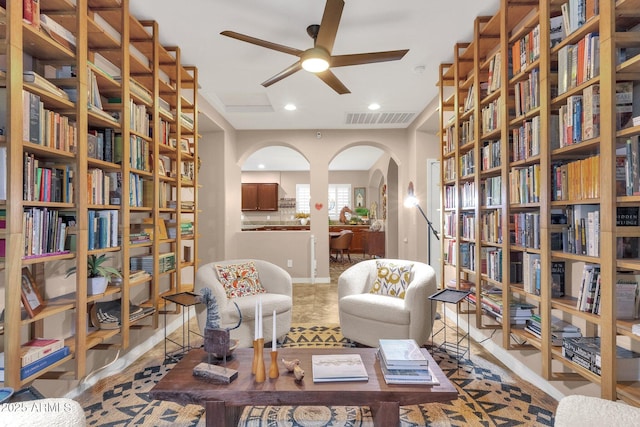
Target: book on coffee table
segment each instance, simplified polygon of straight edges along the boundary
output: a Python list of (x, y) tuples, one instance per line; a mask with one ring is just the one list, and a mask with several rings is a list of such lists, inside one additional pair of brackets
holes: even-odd
[(411, 339), (379, 339), (379, 353), (384, 363), (388, 368), (397, 369), (419, 369), (426, 370), (428, 367), (428, 361), (415, 340)]
[(368, 375), (360, 354), (332, 354), (330, 355), (312, 355), (313, 382), (317, 382), (363, 381), (368, 381)]

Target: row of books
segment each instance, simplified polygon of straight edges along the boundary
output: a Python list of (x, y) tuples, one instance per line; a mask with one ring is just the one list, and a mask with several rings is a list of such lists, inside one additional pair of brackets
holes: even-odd
[(510, 214), (510, 241), (512, 245), (520, 246), (528, 248), (539, 249), (540, 247), (540, 212), (521, 212), (519, 213)]
[[(601, 353), (601, 342), (600, 337), (568, 337), (563, 339), (562, 350), (563, 357), (588, 370), (597, 375), (601, 375), (602, 366)], [(640, 380), (640, 353), (635, 352), (616, 345), (616, 363), (617, 377), (618, 381), (635, 381)]]
[(531, 119), (523, 121), (520, 127), (512, 129), (511, 148), (511, 161), (514, 162), (531, 158), (540, 155), (540, 116), (536, 116)]
[[(23, 120), (23, 140), (46, 147), (60, 150), (68, 152), (75, 152), (77, 145), (77, 127), (75, 122), (57, 112), (46, 109), (39, 95), (23, 90), (22, 104), (23, 110), (23, 116), (28, 119)], [(0, 88), (0, 102), (6, 102), (6, 88)]]
[(460, 161), (460, 176), (463, 177), (474, 174), (475, 168), (475, 163), (474, 150), (467, 152), (460, 156), (459, 163)]
[(447, 181), (451, 181), (455, 180), (457, 176), (456, 160), (454, 157), (450, 157), (443, 160), (442, 164), (443, 172), (443, 178)]
[(561, 14), (563, 22), (563, 26), (565, 30), (565, 34), (570, 34), (582, 26), (591, 19), (599, 14), (599, 0), (570, 0), (562, 4), (561, 9)]
[(481, 113), (481, 127), (483, 135), (495, 131), (499, 129), (501, 124), (501, 105), (499, 100), (495, 100), (483, 107)]
[[(616, 178), (617, 182), (622, 183), (618, 187), (617, 195), (622, 196), (624, 195), (629, 196), (640, 195), (640, 138), (636, 135), (627, 139), (623, 149), (618, 150), (617, 159)], [(621, 189), (624, 185), (624, 190)]]
[(32, 207), (25, 210), (23, 214), (23, 221), (22, 225), (24, 238), (23, 258), (27, 257), (38, 256), (61, 253), (66, 251), (66, 241), (69, 224), (65, 217), (56, 209)]
[(493, 177), (488, 177), (481, 182), (480, 191), (481, 202), (483, 206), (500, 206), (502, 200), (501, 196), (502, 192), (502, 176), (495, 176)]
[(106, 129), (90, 130), (88, 136), (88, 156), (91, 158), (119, 164), (122, 162), (122, 135), (111, 128), (104, 128)]
[(129, 152), (130, 166), (134, 169), (151, 172), (151, 152), (150, 141), (139, 136), (131, 135), (129, 145)]
[(540, 164), (534, 164), (526, 166), (510, 168), (509, 177), (509, 181), (510, 203), (515, 204), (521, 204), (536, 203), (540, 202), (540, 172), (541, 174)]
[(485, 171), (488, 170), (499, 167), (501, 164), (501, 148), (502, 142), (499, 140), (491, 140), (489, 141), (484, 141), (481, 150), (481, 170)]
[(596, 33), (588, 33), (576, 45), (564, 45), (558, 52), (558, 96), (577, 86), (599, 75), (599, 35)]
[(475, 218), (475, 214), (470, 212), (462, 212), (460, 215), (461, 232), (461, 236), (466, 239), (474, 239), (475, 237), (476, 223)]
[(74, 195), (74, 173), (72, 167), (67, 164), (58, 164), (47, 162), (42, 162), (32, 154), (25, 152), (23, 164), (23, 200), (28, 201), (60, 202), (65, 203), (72, 203)]
[(502, 248), (482, 247), (481, 249), (480, 270), (482, 274), (495, 281), (502, 282)]
[[(130, 258), (130, 269), (135, 270), (143, 270), (153, 275), (155, 268), (152, 255), (138, 255)], [(176, 269), (176, 258), (174, 252), (166, 253), (160, 254), (157, 266), (159, 274)]]
[[(491, 210), (481, 214), (480, 225), (481, 241), (498, 244), (502, 243), (501, 210)], [(468, 238), (473, 238), (474, 234), (470, 234)], [(475, 230), (469, 230), (472, 231), (475, 233)]]
[(119, 243), (118, 235), (119, 225), (118, 221), (119, 211), (115, 209), (107, 210), (88, 210), (88, 250), (101, 249), (112, 247), (117, 247)]
[(467, 121), (466, 119), (461, 125), (460, 134), (460, 146), (464, 145), (475, 140), (475, 119), (472, 114)]
[(519, 39), (515, 41), (511, 47), (512, 61), (511, 60), (513, 76), (517, 74), (538, 59), (540, 55), (540, 26), (538, 23), (526, 34)]
[(566, 253), (593, 256), (599, 256), (599, 238), (600, 222), (599, 205), (576, 205), (569, 206), (564, 209), (567, 218), (565, 224), (559, 224), (555, 231), (552, 232), (552, 246), (553, 250), (560, 250)]
[(551, 192), (552, 200), (556, 201), (563, 200), (579, 200), (596, 198), (600, 197), (599, 187), (600, 173), (600, 155), (595, 155), (582, 159), (569, 162), (558, 162), (551, 165)]
[[(502, 293), (498, 290), (494, 291), (483, 291), (479, 305), (486, 314), (494, 318), (499, 322), (502, 323), (505, 312), (502, 297)], [(535, 305), (520, 301), (511, 301), (509, 307), (509, 315), (511, 325), (518, 328), (524, 328), (528, 319), (534, 314)], [(476, 294), (471, 292), (467, 297), (471, 303), (478, 306)]]
[(559, 148), (575, 144), (590, 139), (600, 136), (599, 88), (599, 84), (594, 84), (583, 89), (582, 95), (573, 95), (568, 97), (565, 105), (560, 106), (557, 118), (553, 120), (554, 138), (551, 145), (552, 148)]
[(515, 113), (515, 117), (519, 117), (539, 107), (540, 103), (539, 69), (535, 67), (529, 74), (527, 80), (520, 81), (515, 83), (514, 88)]
[(501, 77), (502, 67), (502, 62), (501, 53), (497, 52), (490, 60), (489, 65), (487, 85), (487, 93), (490, 94), (494, 92), (500, 88), (502, 76)]

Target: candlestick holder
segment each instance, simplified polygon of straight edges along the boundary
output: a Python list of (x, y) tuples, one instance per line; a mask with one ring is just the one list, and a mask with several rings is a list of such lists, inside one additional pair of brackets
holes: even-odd
[(277, 351), (271, 351), (271, 362), (269, 372), (269, 378), (274, 379), (279, 377), (279, 371), (277, 359), (278, 353)]
[(264, 345), (264, 340), (265, 339), (261, 338), (257, 340), (257, 344), (254, 348), (254, 354), (258, 353), (257, 354), (256, 363), (255, 382), (261, 383), (266, 380), (266, 375), (265, 368), (263, 351)]
[(252, 363), (252, 374), (255, 375), (256, 373), (258, 362), (258, 352), (259, 354), (258, 347), (258, 339), (254, 339), (253, 344), (254, 351), (254, 355)]

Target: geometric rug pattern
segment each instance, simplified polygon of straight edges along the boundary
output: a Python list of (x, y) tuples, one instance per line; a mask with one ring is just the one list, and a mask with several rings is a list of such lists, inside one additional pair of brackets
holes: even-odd
[[(458, 390), (459, 398), (452, 402), (405, 406), (401, 407), (400, 421), (402, 427), (432, 426), (436, 427), (479, 426), (552, 426), (557, 401), (530, 384), (516, 377), (505, 369), (472, 352), (471, 359), (458, 359), (444, 350), (436, 350), (433, 357), (443, 371)], [(84, 407), (88, 426), (182, 426), (197, 427), (204, 426), (203, 407), (196, 405), (183, 406), (170, 402), (150, 400), (147, 392), (176, 364), (164, 361), (163, 346), (158, 346), (126, 369), (134, 375), (124, 373), (113, 375), (100, 381), (76, 399)], [(239, 425), (250, 427), (360, 427), (373, 426), (370, 409), (366, 407), (332, 406), (254, 406), (245, 408)], [(353, 345), (340, 334), (339, 325), (293, 325), (282, 344), (283, 347), (347, 347)]]

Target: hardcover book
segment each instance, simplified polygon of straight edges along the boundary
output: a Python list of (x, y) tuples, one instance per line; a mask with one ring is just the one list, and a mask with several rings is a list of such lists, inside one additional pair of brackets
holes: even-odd
[(335, 354), (331, 355), (312, 355), (313, 382), (331, 382), (354, 381), (368, 381), (368, 375), (360, 354)]
[(386, 367), (394, 367), (398, 369), (404, 367), (414, 368), (418, 366), (428, 366), (428, 361), (415, 340), (411, 339), (380, 339), (379, 342), (380, 353)]
[(25, 366), (38, 360), (53, 352), (62, 348), (64, 344), (64, 341), (60, 339), (54, 339), (36, 338), (26, 343), (21, 346), (21, 366)]

